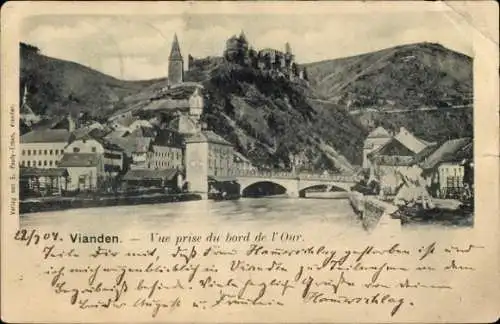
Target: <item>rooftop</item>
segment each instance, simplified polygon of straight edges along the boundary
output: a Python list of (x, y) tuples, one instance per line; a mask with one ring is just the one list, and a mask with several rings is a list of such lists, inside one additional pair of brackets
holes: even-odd
[(379, 126), (370, 132), (367, 138), (390, 138), (391, 136), (391, 135), (386, 129), (381, 126)]
[(186, 143), (190, 143), (205, 142), (219, 144), (225, 145), (232, 146), (232, 144), (223, 138), (212, 131), (203, 131), (193, 135), (186, 139)]
[(471, 159), (473, 156), (473, 143), (472, 138), (467, 137), (465, 138), (461, 138), (449, 140), (443, 143), (434, 151), (420, 164), (423, 169), (431, 169), (441, 163), (452, 162), (460, 162), (465, 159)]
[(68, 176), (68, 173), (66, 168), (29, 168), (21, 167), (20, 170), (20, 177), (34, 177), (32, 176), (39, 177), (55, 177)]
[(143, 153), (149, 151), (149, 146), (152, 140), (151, 138), (145, 137), (132, 137), (128, 136), (130, 137), (125, 137), (109, 139), (112, 144), (116, 145), (125, 151), (129, 156), (133, 153)]
[(62, 158), (59, 164), (60, 167), (91, 167), (99, 165), (100, 160), (100, 156), (95, 153), (65, 153)]
[(20, 137), (20, 142), (23, 143), (67, 143), (70, 137), (70, 132), (64, 129), (46, 129), (42, 130), (35, 130), (25, 134)]
[(428, 146), (434, 144), (423, 140), (415, 136), (409, 131), (405, 128), (401, 127), (399, 132), (395, 137), (396, 141), (397, 140), (405, 146), (410, 150), (415, 153), (418, 153)]

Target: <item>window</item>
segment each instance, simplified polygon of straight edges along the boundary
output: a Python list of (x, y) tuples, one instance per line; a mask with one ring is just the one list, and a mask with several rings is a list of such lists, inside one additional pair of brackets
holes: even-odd
[(73, 149), (73, 153), (77, 153), (81, 151), (80, 150), (78, 147), (74, 147)]
[(42, 155), (42, 151), (41, 148), (38, 152), (38, 155)]
[(33, 150), (33, 155), (36, 155), (36, 150)]
[(61, 154), (64, 154), (64, 149), (62, 149), (61, 152)]
[(42, 165), (42, 161), (40, 159), (38, 162), (38, 166), (41, 166)]
[(96, 148), (97, 147), (92, 147), (91, 149), (92, 153), (95, 153), (97, 151)]
[(27, 154), (28, 156), (31, 155), (31, 150), (27, 150)]
[(43, 163), (44, 166), (47, 166), (47, 160), (44, 160)]
[(27, 166), (30, 167), (31, 165), (30, 161), (27, 161)]
[(36, 160), (33, 160), (32, 162), (32, 166), (35, 167), (36, 167)]
[[(22, 161), (21, 163), (21, 167), (22, 165), (24, 168), (25, 164), (25, 161)], [(29, 161), (28, 160), (28, 162), (29, 162)]]
[(53, 166), (53, 162), (51, 159), (49, 162), (50, 167), (51, 166)]
[(53, 155), (53, 151), (52, 148), (49, 152), (50, 155)]
[(22, 155), (25, 155), (26, 151), (25, 153), (25, 150), (22, 150)]
[(48, 155), (46, 154), (48, 153), (46, 149), (44, 151), (44, 155)]

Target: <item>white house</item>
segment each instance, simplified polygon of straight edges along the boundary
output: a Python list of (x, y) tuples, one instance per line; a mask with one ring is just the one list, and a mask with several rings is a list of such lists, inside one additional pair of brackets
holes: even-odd
[(20, 163), (22, 167), (49, 168), (56, 168), (64, 153), (70, 137), (70, 132), (64, 129), (45, 129), (47, 130), (33, 131), (25, 134), (20, 137), (20, 146), (21, 150)]

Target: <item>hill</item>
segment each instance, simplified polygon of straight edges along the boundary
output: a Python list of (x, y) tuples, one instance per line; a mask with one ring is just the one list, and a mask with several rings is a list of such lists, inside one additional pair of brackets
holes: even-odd
[(29, 94), (28, 100), (35, 113), (47, 116), (57, 115), (63, 113), (82, 111), (93, 112), (111, 109), (116, 102), (122, 97), (133, 94), (147, 86), (156, 82), (156, 80), (140, 81), (125, 81), (117, 79), (76, 63), (49, 57), (41, 54), (39, 49), (28, 44), (20, 43), (20, 85), (22, 90), (26, 83)]
[(416, 109), (424, 106), (435, 107), (447, 107), (451, 105), (457, 105), (470, 104), (472, 97), (472, 58), (450, 50), (438, 44), (430, 43), (419, 43), (417, 44), (403, 45), (366, 54), (345, 58), (323, 61), (306, 65), (311, 86), (315, 91), (318, 97), (335, 102), (344, 106), (349, 110), (373, 108), (380, 110), (405, 109)]
[(213, 69), (209, 79), (201, 80), (209, 94), (207, 109), (204, 119), (215, 130), (227, 135), (227, 139), (236, 145), (239, 151), (245, 154), (253, 161), (261, 161), (270, 166), (289, 167), (289, 153), (297, 155), (307, 164), (319, 169), (334, 169), (342, 171), (352, 171), (352, 163), (359, 163), (361, 159), (358, 148), (362, 146), (366, 134), (365, 129), (342, 109), (329, 109), (308, 99), (311, 91), (307, 85), (290, 81), (283, 77), (276, 77), (272, 74), (226, 62)]
[(473, 114), (472, 104), (473, 82), (473, 74), (472, 58), (448, 49), (438, 44), (430, 43), (419, 43), (399, 46), (361, 55), (307, 64), (310, 85), (319, 101), (342, 107), (361, 122), (363, 126), (370, 130), (379, 125), (394, 131), (403, 126), (420, 136), (431, 141), (446, 139), (450, 137), (472, 136)]

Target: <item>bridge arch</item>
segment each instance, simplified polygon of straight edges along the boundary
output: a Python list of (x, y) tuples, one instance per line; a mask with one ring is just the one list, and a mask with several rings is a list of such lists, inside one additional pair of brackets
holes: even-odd
[(327, 192), (328, 191), (344, 191), (348, 192), (353, 184), (352, 183), (344, 182), (335, 182), (305, 181), (301, 181), (299, 184), (299, 189), (298, 187), (299, 193), (304, 192), (308, 189), (321, 186), (326, 187)]
[(280, 181), (279, 179), (254, 179), (250, 181), (244, 181), (239, 180), (241, 187), (241, 197), (250, 197), (267, 196), (285, 194), (293, 195), (296, 191), (296, 182), (294, 186), (293, 182), (288, 181), (284, 180)]

